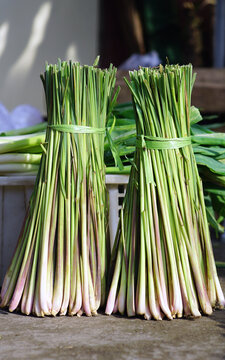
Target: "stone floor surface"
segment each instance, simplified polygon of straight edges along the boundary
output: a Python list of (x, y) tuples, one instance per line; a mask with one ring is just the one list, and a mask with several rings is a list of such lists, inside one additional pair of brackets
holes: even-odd
[[(96, 317), (88, 318), (84, 316), (80, 318), (75, 317), (37, 318), (8, 312), (0, 310), (0, 360), (7, 360), (65, 360), (69, 359), (100, 360), (134, 360), (138, 359), (165, 360), (225, 360), (225, 310), (216, 310), (211, 317), (204, 316), (197, 320), (184, 319), (156, 321), (148, 321), (138, 318), (129, 319), (117, 316), (106, 316), (102, 314)], [(225, 261), (225, 244), (215, 246), (215, 256), (218, 261)], [(225, 293), (225, 270), (219, 270), (219, 276)]]

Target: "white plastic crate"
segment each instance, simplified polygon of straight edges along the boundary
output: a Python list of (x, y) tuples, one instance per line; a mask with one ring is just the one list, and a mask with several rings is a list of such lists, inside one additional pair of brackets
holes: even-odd
[[(0, 285), (2, 284), (3, 278), (8, 267), (15, 249), (19, 235), (23, 222), (35, 181), (35, 176), (20, 176), (16, 177), (0, 177), (0, 255)], [(125, 193), (129, 177), (128, 175), (106, 175), (106, 183), (109, 194), (109, 221), (110, 239), (111, 249), (115, 238), (119, 217), (119, 213)]]

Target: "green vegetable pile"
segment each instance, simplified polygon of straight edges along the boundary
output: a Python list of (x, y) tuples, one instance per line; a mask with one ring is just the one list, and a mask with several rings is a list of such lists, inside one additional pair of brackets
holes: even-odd
[[(0, 136), (0, 176), (13, 175), (36, 175), (38, 171), (41, 158), (42, 148), (42, 144), (45, 140), (45, 131), (46, 127), (45, 124), (40, 124), (40, 125), (20, 131), (16, 130), (5, 133)], [(31, 130), (34, 133), (30, 133)]]

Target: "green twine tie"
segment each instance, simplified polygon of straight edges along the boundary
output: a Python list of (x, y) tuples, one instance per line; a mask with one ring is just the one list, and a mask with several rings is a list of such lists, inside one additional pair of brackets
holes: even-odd
[(70, 125), (63, 124), (59, 125), (48, 125), (49, 128), (56, 131), (69, 133), (80, 134), (104, 134), (105, 132), (105, 128), (98, 128), (81, 125)]
[(62, 124), (58, 125), (48, 125), (49, 128), (53, 130), (65, 133), (82, 134), (96, 134), (105, 135), (105, 133), (108, 140), (112, 154), (114, 158), (116, 166), (118, 166), (120, 170), (123, 170), (123, 164), (121, 160), (117, 149), (113, 142), (113, 141), (109, 132), (107, 128), (98, 128), (81, 125), (71, 125)]
[(168, 138), (157, 137), (147, 136), (142, 135), (137, 137), (136, 146), (139, 148), (146, 148), (150, 150), (162, 150), (177, 149), (181, 148), (185, 146), (191, 145), (191, 136), (187, 137), (177, 138), (172, 138), (168, 139)]

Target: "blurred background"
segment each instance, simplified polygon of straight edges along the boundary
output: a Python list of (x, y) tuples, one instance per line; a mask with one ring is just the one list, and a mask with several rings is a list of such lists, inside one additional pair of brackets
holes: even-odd
[[(136, 67), (140, 64), (156, 66), (159, 62), (165, 63), (167, 57), (170, 63), (187, 63), (191, 62), (198, 71), (198, 80), (196, 87), (201, 87), (203, 92), (198, 97), (198, 91), (192, 95), (198, 98), (197, 105), (207, 112), (225, 112), (225, 94), (224, 90), (225, 74), (223, 70), (225, 63), (224, 51), (225, 45), (225, 0), (116, 0), (112, 1), (100, 0), (38, 0), (34, 1), (26, 0), (0, 0), (0, 102), (11, 111), (14, 107), (25, 103), (33, 106), (45, 114), (44, 96), (40, 79), (40, 73), (44, 71), (45, 62), (55, 63), (58, 57), (64, 60), (70, 59), (87, 64), (92, 64), (97, 54), (101, 54), (100, 65), (104, 67), (108, 66), (110, 62), (119, 67), (118, 82), (122, 79), (124, 71)], [(127, 95), (122, 88), (120, 101), (127, 101)], [(215, 108), (215, 98), (218, 103)], [(206, 95), (213, 92), (213, 96)]]

